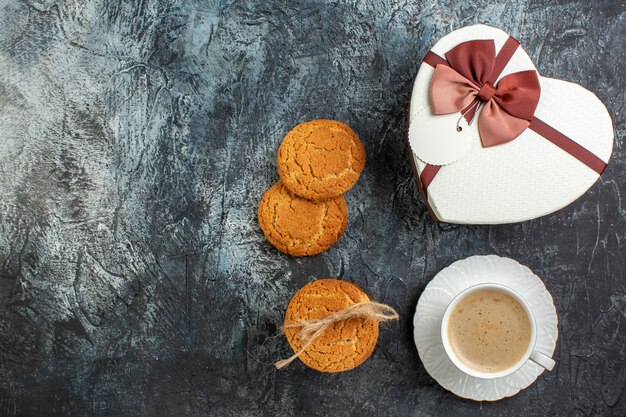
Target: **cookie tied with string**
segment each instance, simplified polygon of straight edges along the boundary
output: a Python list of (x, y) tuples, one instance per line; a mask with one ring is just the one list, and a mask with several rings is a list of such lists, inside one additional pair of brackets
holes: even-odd
[(398, 319), (398, 315), (391, 307), (371, 301), (370, 297), (356, 285), (345, 281), (334, 279), (320, 279), (306, 285), (293, 296), (287, 308), (283, 330), (294, 353), (289, 359), (278, 361), (275, 365), (280, 369), (298, 358), (307, 366), (321, 372), (340, 372), (350, 370), (364, 363), (373, 353), (379, 334), (379, 321)]

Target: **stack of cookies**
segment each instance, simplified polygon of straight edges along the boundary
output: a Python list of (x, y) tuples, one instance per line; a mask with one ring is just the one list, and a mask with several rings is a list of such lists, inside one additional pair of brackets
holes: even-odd
[(345, 124), (332, 120), (313, 120), (298, 125), (288, 132), (279, 148), (277, 158), (278, 169), (281, 180), (272, 186), (262, 197), (258, 210), (258, 217), (261, 228), (270, 243), (282, 252), (294, 256), (307, 256), (319, 254), (329, 248), (341, 237), (347, 226), (348, 215), (346, 202), (343, 196), (357, 181), (365, 165), (365, 150), (356, 133)]

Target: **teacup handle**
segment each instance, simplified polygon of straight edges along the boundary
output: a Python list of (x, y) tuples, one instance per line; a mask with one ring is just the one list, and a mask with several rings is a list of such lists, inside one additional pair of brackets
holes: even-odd
[(555, 365), (555, 361), (550, 357), (542, 353), (535, 349), (531, 354), (529, 359), (538, 365), (544, 368), (549, 371), (553, 369)]

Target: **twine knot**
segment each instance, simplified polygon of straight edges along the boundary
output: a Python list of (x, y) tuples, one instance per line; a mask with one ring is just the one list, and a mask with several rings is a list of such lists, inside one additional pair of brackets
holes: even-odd
[(350, 305), (346, 308), (333, 313), (321, 319), (286, 324), (281, 327), (281, 332), (291, 328), (302, 328), (296, 336), (305, 343), (301, 349), (289, 358), (277, 361), (274, 365), (278, 369), (285, 367), (297, 358), (330, 326), (341, 321), (359, 318), (380, 321), (398, 320), (399, 315), (393, 308), (387, 305), (370, 301)]

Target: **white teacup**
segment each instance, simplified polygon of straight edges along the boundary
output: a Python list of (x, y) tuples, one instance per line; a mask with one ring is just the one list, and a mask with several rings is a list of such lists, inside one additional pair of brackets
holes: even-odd
[[(466, 289), (453, 298), (453, 299), (447, 307), (441, 323), (441, 338), (446, 353), (454, 365), (461, 371), (466, 374), (477, 378), (488, 379), (493, 379), (507, 376), (517, 371), (529, 360), (548, 370), (552, 370), (555, 365), (555, 361), (552, 358), (536, 349), (536, 343), (537, 333), (535, 320), (531, 310), (527, 302), (516, 292), (510, 288), (499, 284), (487, 283), (472, 286)], [(464, 364), (455, 354), (449, 340), (448, 331), (450, 316), (459, 302), (472, 293), (484, 290), (496, 290), (509, 295), (515, 299), (524, 309), (530, 323), (530, 341), (526, 351), (519, 361), (510, 367), (504, 370), (496, 372), (485, 372), (474, 369)]]

